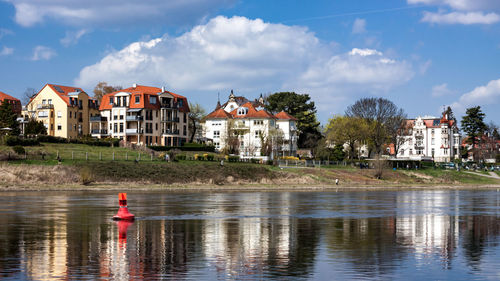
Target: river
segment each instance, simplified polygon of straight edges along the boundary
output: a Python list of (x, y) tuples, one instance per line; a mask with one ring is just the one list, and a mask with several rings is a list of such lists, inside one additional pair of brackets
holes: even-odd
[(500, 280), (500, 193), (496, 190), (424, 190), (420, 191), (277, 192), (128, 192), (128, 209), (137, 216), (133, 223), (111, 221), (111, 217), (119, 210), (117, 192), (0, 192), (0, 280), (96, 280), (162, 279), (189, 280), (344, 280), (348, 279), (399, 280), (447, 279), (452, 280)]

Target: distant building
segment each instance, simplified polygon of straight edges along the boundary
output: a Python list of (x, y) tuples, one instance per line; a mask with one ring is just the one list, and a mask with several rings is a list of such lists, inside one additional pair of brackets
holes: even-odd
[(90, 134), (89, 125), (89, 118), (94, 115), (98, 115), (98, 101), (88, 96), (81, 88), (51, 84), (46, 84), (28, 103), (22, 113), (24, 120), (33, 119), (43, 122), (47, 130), (48, 135), (66, 138), (76, 138)]
[(261, 150), (263, 145), (262, 140), (269, 142), (273, 152), (281, 156), (296, 155), (297, 151), (297, 130), (296, 123), (297, 119), (285, 112), (281, 112), (274, 115), (264, 109), (263, 98), (261, 97), (253, 102), (241, 96), (237, 96), (231, 91), (228, 101), (222, 105), (218, 102), (215, 110), (203, 118), (203, 126), (204, 138), (212, 141), (216, 149), (219, 151), (226, 149), (231, 145), (241, 157), (258, 157), (263, 156)]
[(10, 103), (14, 112), (18, 115), (21, 115), (21, 109), (22, 109), (20, 100), (2, 92), (0, 92), (0, 105), (4, 103)]
[(167, 91), (163, 88), (152, 87), (134, 84), (132, 87), (114, 92), (103, 96), (100, 106), (100, 115), (95, 116), (90, 119), (91, 125), (91, 133), (93, 137), (102, 138), (109, 137), (118, 138), (132, 144), (145, 145), (181, 146), (189, 139), (188, 124), (189, 105), (186, 97)]
[(419, 117), (415, 119), (407, 120), (408, 130), (405, 135), (399, 136), (404, 139), (404, 143), (399, 148), (397, 152), (397, 158), (407, 158), (411, 160), (422, 160), (426, 159), (438, 162), (448, 162), (459, 158), (459, 152), (461, 141), (459, 132), (455, 121), (450, 119), (443, 113), (442, 119), (431, 117)]

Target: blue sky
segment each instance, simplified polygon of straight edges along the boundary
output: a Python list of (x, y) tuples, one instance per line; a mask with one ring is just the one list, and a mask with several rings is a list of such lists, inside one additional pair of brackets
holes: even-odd
[(500, 0), (366, 0), (314, 1), (150, 0), (146, 1), (96, 0), (0, 0), (0, 91), (21, 98), (26, 88), (40, 89), (46, 83), (80, 86), (90, 94), (99, 80), (128, 88), (132, 83), (165, 87), (203, 105), (208, 112), (215, 106), (218, 92), (224, 100), (231, 89), (250, 98), (278, 91), (293, 91), (310, 94), (318, 107), (318, 117), (323, 124), (335, 114), (342, 114), (346, 107), (362, 97), (386, 97), (404, 109), (410, 117), (440, 114), (444, 105), (451, 105), (459, 118), (469, 106), (481, 105), (488, 121), (500, 122)]

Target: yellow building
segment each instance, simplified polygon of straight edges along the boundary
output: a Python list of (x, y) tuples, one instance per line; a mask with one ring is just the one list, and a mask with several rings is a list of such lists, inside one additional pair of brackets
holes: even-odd
[(24, 119), (33, 118), (38, 121), (42, 121), (47, 129), (48, 135), (72, 139), (73, 138), (89, 135), (89, 117), (99, 115), (98, 104), (97, 100), (90, 97), (80, 88), (50, 84), (46, 84), (30, 101), (26, 106), (23, 112)]

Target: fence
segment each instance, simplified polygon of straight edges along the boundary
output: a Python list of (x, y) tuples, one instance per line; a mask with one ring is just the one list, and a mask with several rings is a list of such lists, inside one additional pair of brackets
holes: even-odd
[(45, 152), (31, 152), (29, 151), (19, 155), (15, 153), (9, 152), (5, 154), (2, 160), (41, 160), (50, 161), (48, 160), (67, 161), (69, 160), (74, 161), (161, 161), (165, 159), (159, 159), (159, 154), (141, 152), (139, 151), (118, 151), (114, 152), (90, 151), (66, 150), (67, 151)]

